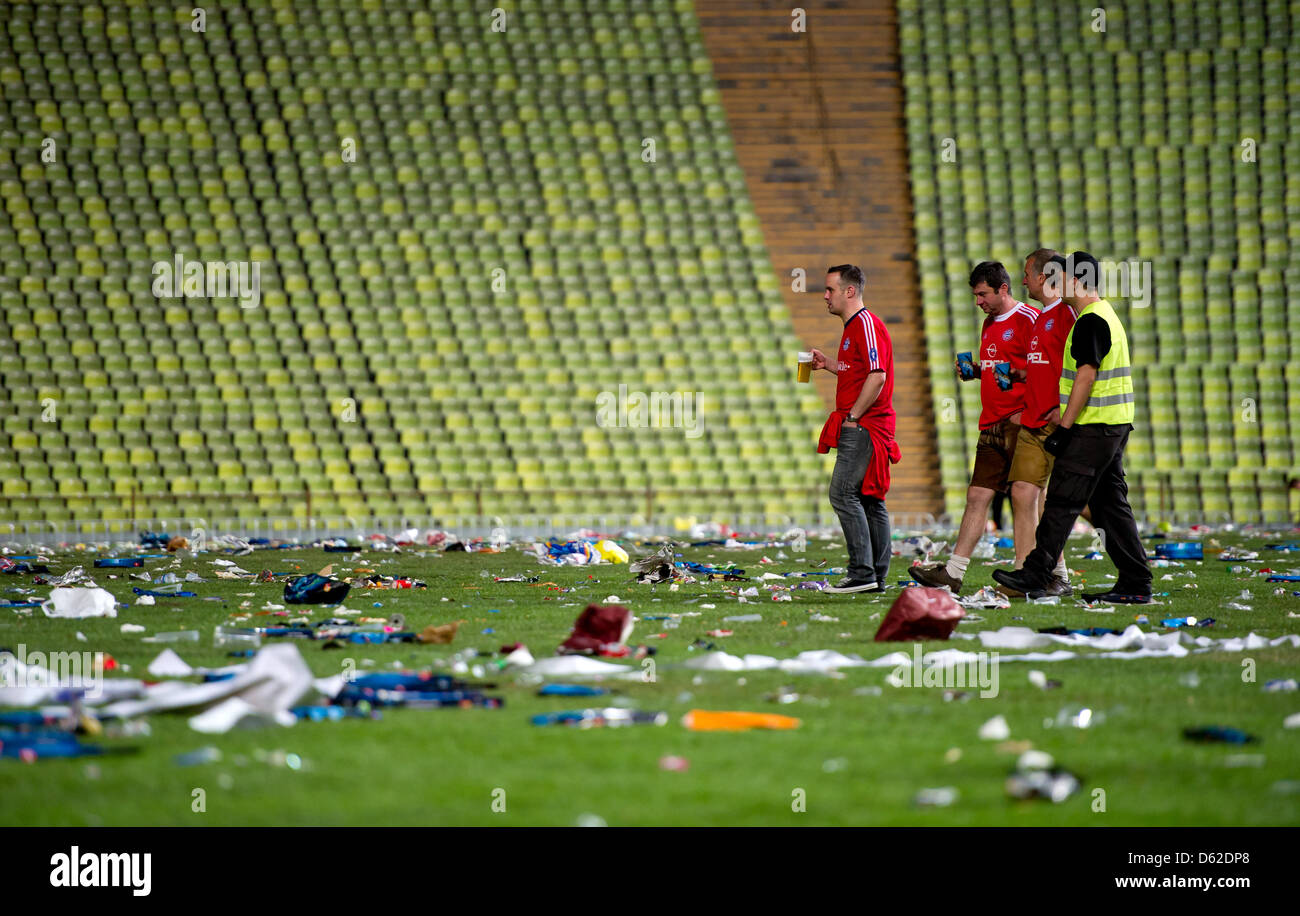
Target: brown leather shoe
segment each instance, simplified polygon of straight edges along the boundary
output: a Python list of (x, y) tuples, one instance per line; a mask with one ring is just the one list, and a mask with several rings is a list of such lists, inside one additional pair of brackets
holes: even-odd
[(923, 586), (931, 588), (949, 588), (954, 595), (959, 594), (964, 580), (951, 577), (946, 570), (946, 564), (934, 564), (929, 566), (913, 566), (909, 568), (909, 573), (912, 578)]

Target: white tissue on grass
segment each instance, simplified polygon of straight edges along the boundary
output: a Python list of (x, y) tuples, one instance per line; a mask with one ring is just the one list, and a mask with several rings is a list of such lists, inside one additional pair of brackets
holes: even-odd
[(102, 588), (57, 587), (52, 590), (49, 599), (42, 604), (42, 609), (46, 616), (64, 618), (117, 617), (116, 602), (111, 593)]
[(1010, 731), (1008, 723), (1002, 715), (998, 715), (985, 722), (979, 729), (979, 737), (984, 740), (995, 741), (1004, 741), (1010, 737)]

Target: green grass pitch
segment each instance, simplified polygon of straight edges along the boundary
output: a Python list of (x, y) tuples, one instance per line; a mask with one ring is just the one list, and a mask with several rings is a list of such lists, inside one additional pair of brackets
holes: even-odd
[[(424, 578), (427, 591), (353, 591), (345, 605), (383, 616), (400, 611), (412, 628), (464, 619), (453, 646), (395, 644), (322, 651), (320, 642), (296, 641), (316, 675), (338, 674), (347, 658), (361, 671), (437, 667), (458, 650), (524, 642), (538, 658), (552, 654), (583, 606), (617, 594), (639, 616), (700, 611), (667, 631), (660, 622), (639, 621), (630, 641), (658, 648), (655, 682), (608, 682), (639, 708), (668, 711), (668, 726), (586, 730), (531, 725), (531, 715), (607, 702), (540, 697), (509, 674), (489, 674), (507, 703), (502, 709), (385, 710), (380, 721), (305, 722), (205, 736), (189, 729), (184, 713), (150, 715), (150, 736), (93, 739), (106, 746), (137, 746), (138, 754), (36, 762), (0, 761), (0, 824), (13, 825), (572, 825), (593, 814), (609, 825), (1288, 825), (1300, 824), (1300, 729), (1284, 729), (1283, 719), (1300, 710), (1300, 693), (1265, 693), (1263, 683), (1300, 672), (1300, 649), (1282, 648), (1141, 660), (1077, 659), (1054, 663), (1004, 662), (996, 698), (945, 701), (942, 688), (895, 688), (886, 682), (890, 669), (848, 669), (842, 678), (768, 672), (704, 673), (677, 668), (701, 637), (730, 652), (792, 656), (802, 650), (831, 648), (872, 658), (911, 646), (870, 641), (894, 596), (830, 596), (796, 590), (793, 602), (735, 601), (724, 582), (652, 587), (633, 583), (626, 566), (548, 567), (524, 552), (449, 554), (417, 549), (401, 555), (368, 551), (361, 561), (317, 550), (263, 551), (233, 559), (248, 570), (315, 571), (331, 561), (342, 576), (357, 565)], [(193, 589), (225, 602), (159, 598), (157, 606), (120, 609), (117, 619), (57, 620), (0, 610), (0, 645), (45, 651), (102, 649), (140, 676), (161, 648), (119, 631), (129, 621), (155, 632), (197, 628), (202, 642), (176, 647), (192, 666), (219, 666), (231, 661), (212, 645), (212, 631), (245, 601), (282, 603), (282, 585), (214, 579), (211, 554), (185, 555), (178, 571), (195, 570), (207, 579)], [(1096, 614), (1072, 604), (977, 611), (985, 621), (958, 625), (964, 633), (1010, 624), (1124, 627), (1139, 610), (1154, 618), (1190, 614), (1217, 618), (1217, 626), (1193, 632), (1214, 637), (1300, 632), (1300, 599), (1253, 575), (1233, 574), (1209, 547), (1206, 561), (1154, 572), (1164, 605)], [(1081, 777), (1082, 790), (1064, 803), (1009, 800), (1003, 787), (1017, 754), (976, 736), (981, 723), (1000, 713), (1009, 722), (1012, 740), (1032, 744)], [(685, 549), (686, 559), (743, 566), (749, 575), (845, 564), (842, 543), (810, 541), (806, 553), (776, 559), (777, 550)], [(803, 727), (785, 732), (695, 733), (679, 723), (691, 708), (751, 710), (798, 716)], [(1182, 739), (1183, 728), (1211, 724), (1235, 726), (1263, 739), (1251, 746), (1197, 745)], [(1083, 560), (1087, 541), (1075, 538), (1067, 550), (1070, 566), (1095, 582), (1113, 570), (1108, 561)], [(1251, 569), (1300, 567), (1300, 557), (1262, 550), (1262, 539), (1219, 538), (1261, 550)], [(1105, 717), (1088, 729), (1055, 726), (1055, 717), (1066, 706), (1087, 706)], [(959, 790), (951, 806), (923, 809), (912, 802), (919, 789), (943, 785)], [(129, 570), (93, 570), (96, 580), (123, 601), (130, 595)], [(210, 744), (221, 750), (219, 761), (183, 768), (173, 758)], [(525, 572), (573, 589), (567, 592), (491, 579)], [(976, 559), (968, 575), (968, 589), (991, 584), (990, 566)], [(1250, 612), (1221, 607), (1244, 589), (1254, 592)], [(1064, 686), (1041, 690), (1026, 679), (1035, 667)], [(51, 567), (58, 572), (93, 558), (63, 553)], [(723, 616), (761, 612), (762, 623), (722, 624)], [(780, 705), (764, 697), (786, 686), (801, 697)], [(666, 754), (687, 758), (685, 772), (659, 768)], [(890, 579), (905, 578), (907, 561), (895, 557)], [(1242, 680), (1245, 658), (1255, 661), (1255, 680)], [(30, 576), (5, 577), (0, 587), (27, 584)], [(735, 635), (712, 639), (705, 632), (727, 626)], [(1160, 576), (1185, 570), (1197, 575), (1164, 582)], [(950, 647), (976, 651), (978, 642), (957, 640)], [(303, 761), (297, 770), (282, 764), (287, 753)], [(149, 560), (146, 569), (166, 569), (171, 560)], [(328, 609), (306, 609), (312, 621), (328, 616)], [(815, 611), (839, 622), (809, 620)], [(198, 788), (206, 810), (194, 811)]]

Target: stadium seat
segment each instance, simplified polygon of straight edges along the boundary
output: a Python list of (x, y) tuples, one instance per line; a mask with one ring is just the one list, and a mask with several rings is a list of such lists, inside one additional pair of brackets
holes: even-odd
[[(62, 2), (8, 5), (0, 45), (6, 72), (0, 113), (0, 192), (9, 221), (0, 227), (0, 380), (6, 391), (2, 425), (19, 472), (3, 476), (4, 507), (82, 513), (128, 530), (131, 493), (141, 513), (198, 507), (211, 518), (306, 514), (303, 484), (313, 489), (312, 515), (395, 515), (410, 508), (392, 493), (473, 482), (500, 513), (530, 505), (592, 513), (600, 502), (584, 493), (593, 479), (653, 488), (686, 507), (692, 498), (673, 489), (706, 478), (749, 489), (824, 473), (812, 448), (790, 449), (781, 437), (733, 437), (773, 416), (806, 416), (821, 409), (815, 394), (748, 366), (727, 373), (698, 365), (720, 308), (735, 308), (747, 333), (731, 343), (735, 357), (788, 351), (793, 338), (732, 146), (692, 3), (573, 1), (563, 22), (534, 11), (511, 20), (511, 56), (489, 54), (472, 4), (302, 4), (283, 17), (262, 0), (234, 0), (209, 16), (207, 36), (189, 32), (190, 11), (152, 0), (120, 8)], [(597, 395), (687, 389), (720, 406), (739, 383), (747, 394), (690, 441), (678, 430), (609, 430), (594, 455), (570, 451), (579, 432), (597, 430)], [(155, 280), (179, 256), (187, 262), (254, 262), (260, 271), (260, 303), (247, 309), (229, 295), (186, 295), (183, 280), (155, 296)], [(41, 163), (33, 153), (51, 130), (89, 138), (63, 147), (66, 162)], [(84, 50), (33, 53), (39, 29), (84, 41)], [(671, 303), (671, 321), (624, 314), (637, 296)], [(673, 164), (642, 162), (640, 136), (658, 134)], [(801, 513), (804, 495), (774, 489), (764, 508)], [(440, 493), (438, 506), (472, 515), (481, 507), (471, 496)], [(44, 388), (55, 392), (58, 420), (46, 431), (39, 419)], [(707, 274), (721, 269), (734, 279), (725, 291), (704, 290)], [(684, 464), (680, 475), (651, 458), (661, 446)], [(526, 461), (555, 458), (562, 472), (523, 468)], [(569, 493), (533, 500), (526, 495), (561, 486)], [(30, 90), (50, 83), (49, 97), (27, 99)], [(639, 496), (619, 511), (644, 510)]]

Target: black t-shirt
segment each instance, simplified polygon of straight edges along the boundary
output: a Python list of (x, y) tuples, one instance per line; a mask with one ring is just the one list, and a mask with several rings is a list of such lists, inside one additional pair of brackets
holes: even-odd
[(1081, 316), (1074, 325), (1071, 349), (1071, 355), (1077, 365), (1091, 365), (1097, 369), (1111, 348), (1112, 340), (1109, 326), (1105, 319), (1094, 313)]

